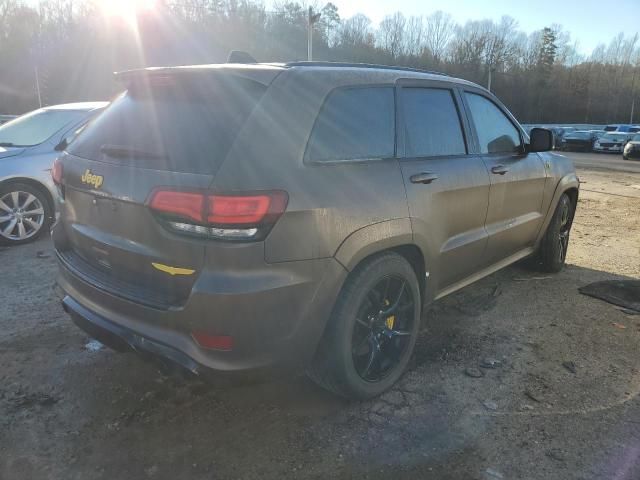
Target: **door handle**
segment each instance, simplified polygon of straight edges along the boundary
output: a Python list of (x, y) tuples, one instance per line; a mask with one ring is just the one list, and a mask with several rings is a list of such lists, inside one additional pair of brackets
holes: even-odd
[(415, 184), (429, 184), (438, 179), (438, 175), (430, 172), (423, 172), (421, 173), (415, 174), (410, 177), (410, 181)]
[(503, 165), (499, 164), (491, 168), (491, 172), (495, 174), (503, 175), (507, 173), (510, 170)]

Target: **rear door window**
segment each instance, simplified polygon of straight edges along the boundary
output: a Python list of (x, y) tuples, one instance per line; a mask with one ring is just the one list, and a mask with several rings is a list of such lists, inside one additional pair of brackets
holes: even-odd
[(67, 150), (71, 154), (88, 159), (155, 169), (179, 172), (213, 174), (230, 149), (238, 133), (265, 91), (267, 87), (254, 81), (230, 75), (203, 74), (190, 76), (185, 74), (156, 78), (138, 79), (97, 118), (87, 126)]
[(413, 157), (459, 155), (463, 155), (467, 153), (466, 147), (458, 111), (454, 99), (452, 91), (447, 89), (427, 88), (411, 88), (402, 88), (401, 99), (404, 122), (405, 142), (405, 157)]
[(521, 151), (521, 140), (519, 132), (510, 120), (493, 102), (481, 95), (468, 92), (465, 92), (466, 97), (470, 110), (478, 137), (481, 153), (485, 154), (502, 153), (517, 153)]
[(326, 100), (317, 118), (308, 143), (305, 159), (312, 161), (332, 161), (362, 159), (376, 159), (393, 157), (395, 152), (395, 120), (394, 87), (365, 87), (340, 89), (333, 91)]

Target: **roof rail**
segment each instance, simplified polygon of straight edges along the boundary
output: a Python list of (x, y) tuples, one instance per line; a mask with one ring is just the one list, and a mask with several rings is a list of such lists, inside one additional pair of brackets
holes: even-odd
[(447, 74), (442, 72), (426, 70), (409, 67), (362, 63), (335, 62), (323, 61), (296, 61), (294, 62), (288, 62), (283, 65), (287, 67), (303, 66), (318, 67), (333, 67), (356, 68), (362, 68), (375, 69), (390, 70), (414, 72), (446, 76), (450, 76)]

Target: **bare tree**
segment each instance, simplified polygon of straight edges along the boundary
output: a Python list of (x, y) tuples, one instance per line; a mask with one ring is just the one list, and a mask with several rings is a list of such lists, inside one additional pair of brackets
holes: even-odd
[(357, 14), (343, 22), (339, 33), (340, 43), (343, 46), (357, 46), (372, 45), (373, 35), (371, 27), (371, 20), (363, 14)]
[(437, 11), (426, 18), (425, 32), (424, 33), (426, 47), (434, 58), (436, 62), (440, 61), (443, 57), (449, 42), (453, 36), (455, 31), (455, 24), (451, 16), (441, 11)]
[(245, 49), (260, 61), (284, 61), (306, 58), (306, 8), (310, 2), (316, 11), (322, 11), (322, 21), (314, 33), (314, 49), (319, 59), (339, 61), (398, 64), (430, 69), (435, 68), (485, 85), (491, 72), (493, 90), (521, 120), (536, 122), (621, 122), (629, 120), (633, 101), (640, 89), (640, 36), (620, 34), (609, 43), (598, 47), (585, 59), (580, 53), (577, 44), (559, 24), (531, 34), (520, 32), (514, 19), (505, 17), (498, 21), (480, 20), (458, 25), (446, 13), (436, 12), (426, 17), (404, 17), (400, 12), (386, 17), (377, 28), (362, 14), (341, 20), (338, 8), (324, 0), (273, 0), (268, 11), (261, 0), (158, 0), (155, 13), (140, 16), (137, 33), (116, 18), (106, 22), (97, 0), (0, 0), (0, 112), (21, 113), (38, 105), (35, 86), (35, 65), (38, 69), (45, 103), (108, 98), (117, 91), (110, 72), (143, 66), (221, 62), (226, 60), (229, 50)]
[(424, 47), (424, 27), (423, 18), (420, 16), (411, 16), (408, 20), (406, 24), (404, 39), (404, 52), (408, 55), (416, 57), (420, 55)]
[(403, 14), (397, 11), (395, 14), (386, 16), (381, 22), (378, 29), (378, 35), (380, 47), (387, 52), (394, 59), (398, 57), (403, 53), (406, 20)]

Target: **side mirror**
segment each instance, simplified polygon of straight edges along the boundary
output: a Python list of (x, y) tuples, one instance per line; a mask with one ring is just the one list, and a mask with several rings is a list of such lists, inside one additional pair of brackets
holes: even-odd
[(552, 150), (554, 145), (552, 132), (550, 130), (541, 128), (533, 128), (530, 133), (530, 141), (527, 147), (527, 152), (543, 152)]
[(54, 150), (60, 152), (64, 151), (68, 146), (68, 142), (66, 137), (65, 136), (54, 148)]

